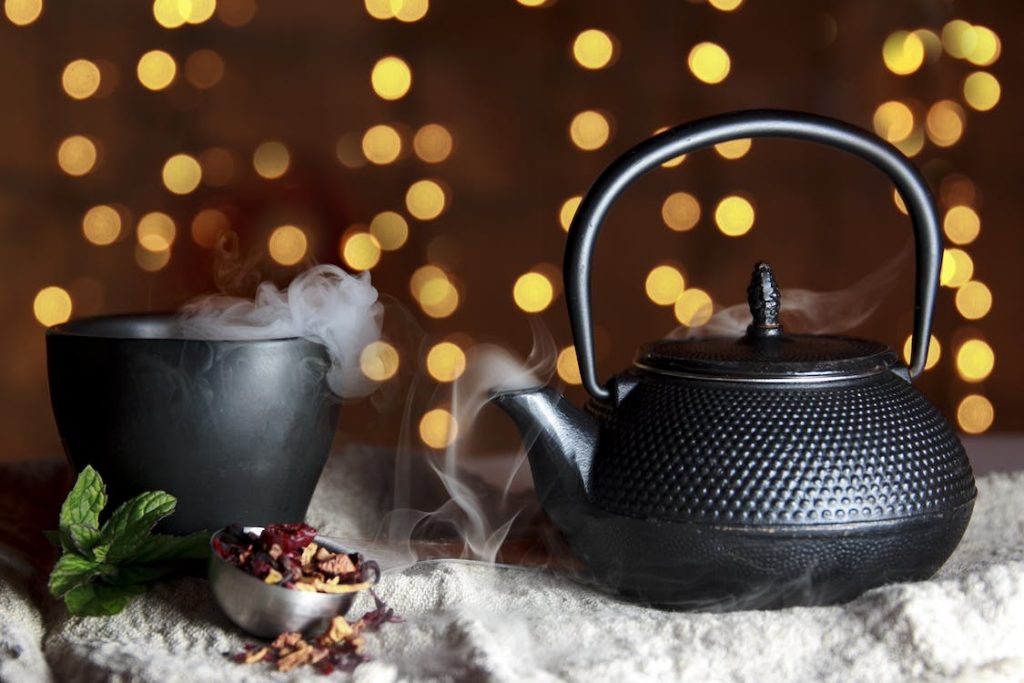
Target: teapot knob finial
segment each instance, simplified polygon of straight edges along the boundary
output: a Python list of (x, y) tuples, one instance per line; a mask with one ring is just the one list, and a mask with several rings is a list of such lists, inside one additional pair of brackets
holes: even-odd
[(754, 268), (750, 284), (747, 289), (748, 302), (752, 317), (752, 322), (748, 329), (748, 336), (755, 337), (765, 337), (781, 335), (783, 331), (779, 318), (781, 296), (770, 265), (765, 262), (758, 262)]

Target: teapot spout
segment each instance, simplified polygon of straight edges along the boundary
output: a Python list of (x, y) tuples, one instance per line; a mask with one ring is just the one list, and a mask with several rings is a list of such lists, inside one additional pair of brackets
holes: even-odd
[(566, 519), (570, 511), (587, 502), (590, 484), (590, 471), (596, 446), (599, 429), (597, 420), (589, 414), (577, 408), (553, 389), (545, 386), (529, 389), (494, 393), (492, 400), (508, 414), (518, 427), (526, 447), (537, 494), (549, 515), (558, 523), (560, 517)]

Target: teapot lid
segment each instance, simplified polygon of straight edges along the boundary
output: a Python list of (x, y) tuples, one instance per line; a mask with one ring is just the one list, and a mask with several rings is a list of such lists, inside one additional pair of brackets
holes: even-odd
[(704, 338), (688, 340), (664, 340), (641, 347), (634, 363), (639, 369), (658, 373), (702, 379), (730, 381), (810, 382), (838, 380), (873, 374), (888, 370), (898, 362), (897, 354), (882, 343), (842, 336), (785, 334), (778, 320), (781, 297), (770, 266), (765, 263), (757, 263), (747, 291), (752, 320), (745, 336), (738, 338)]

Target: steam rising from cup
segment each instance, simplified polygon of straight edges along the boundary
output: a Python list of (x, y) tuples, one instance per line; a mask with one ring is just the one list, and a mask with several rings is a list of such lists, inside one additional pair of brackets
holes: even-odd
[(253, 300), (223, 295), (204, 296), (185, 305), (179, 313), (179, 323), (184, 334), (191, 338), (215, 340), (264, 340), (280, 338), (301, 337), (324, 346), (333, 362), (326, 378), (333, 393), (344, 398), (358, 398), (371, 393), (377, 386), (360, 371), (360, 354), (367, 345), (379, 339), (381, 334), (382, 308), (367, 271), (353, 276), (337, 266), (326, 264), (313, 267), (296, 277), (284, 291), (269, 282), (260, 283)]

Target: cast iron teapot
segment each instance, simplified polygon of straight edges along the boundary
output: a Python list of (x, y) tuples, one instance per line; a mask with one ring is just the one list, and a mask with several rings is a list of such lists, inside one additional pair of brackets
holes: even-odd
[[(894, 147), (851, 125), (816, 116), (784, 111), (748, 111), (713, 117), (667, 130), (626, 152), (597, 179), (579, 206), (569, 232), (564, 268), (565, 290), (583, 385), (592, 397), (582, 412), (548, 387), (497, 393), (494, 400), (512, 416), (527, 443), (533, 478), (545, 510), (594, 580), (620, 595), (660, 606), (694, 609), (763, 608), (840, 603), (883, 583), (928, 578), (955, 549), (970, 519), (977, 490), (966, 454), (951, 426), (910, 382), (924, 369), (943, 249), (937, 215), (928, 187), (914, 166)], [(916, 291), (912, 353), (908, 369), (885, 344), (840, 336), (789, 334), (778, 324), (779, 296), (770, 268), (759, 263), (748, 291), (752, 320), (745, 337), (658, 341), (639, 348), (634, 365), (602, 385), (597, 381), (589, 299), (591, 257), (602, 220), (620, 193), (641, 175), (682, 154), (730, 140), (756, 137), (796, 138), (831, 145), (866, 159), (891, 177), (908, 208), (916, 236)]]

